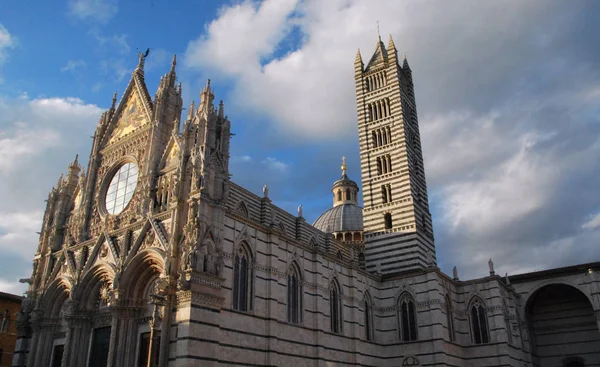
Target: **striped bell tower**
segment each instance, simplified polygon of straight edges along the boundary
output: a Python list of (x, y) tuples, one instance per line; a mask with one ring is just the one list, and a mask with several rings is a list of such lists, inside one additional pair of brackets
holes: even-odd
[(400, 65), (394, 43), (390, 34), (387, 50), (380, 37), (374, 53), (365, 68), (359, 49), (355, 61), (355, 78), (364, 208), (363, 212), (366, 266), (367, 271), (385, 274), (391, 274), (435, 265), (435, 250), (431, 216), (429, 210), (425, 175), (412, 76), (406, 57)]

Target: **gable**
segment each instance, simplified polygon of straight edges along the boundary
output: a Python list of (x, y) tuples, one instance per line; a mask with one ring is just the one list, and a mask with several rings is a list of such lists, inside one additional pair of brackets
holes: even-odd
[(166, 170), (169, 168), (178, 166), (180, 157), (181, 150), (179, 144), (173, 136), (172, 136), (164, 155), (162, 159), (162, 164), (160, 164), (161, 170)]
[(149, 121), (143, 104), (138, 93), (133, 92), (129, 94), (128, 98), (123, 107), (121, 113), (115, 126), (110, 135), (110, 139), (108, 140), (108, 144), (112, 144), (127, 135), (149, 124)]

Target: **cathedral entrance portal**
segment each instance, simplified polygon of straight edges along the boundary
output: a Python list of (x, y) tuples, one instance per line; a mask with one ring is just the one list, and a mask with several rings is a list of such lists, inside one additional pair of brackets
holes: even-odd
[(600, 352), (596, 349), (600, 342), (600, 335), (592, 306), (589, 300), (582, 292), (571, 286), (563, 284), (551, 284), (543, 287), (535, 292), (529, 299), (527, 305), (527, 315), (530, 340), (534, 366), (539, 367), (551, 366), (582, 367), (600, 363)]

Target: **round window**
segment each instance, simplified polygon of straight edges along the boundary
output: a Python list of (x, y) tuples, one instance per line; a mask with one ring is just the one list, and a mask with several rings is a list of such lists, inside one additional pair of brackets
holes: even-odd
[(111, 179), (110, 184), (106, 193), (106, 197), (105, 201), (107, 213), (115, 215), (120, 213), (127, 205), (131, 199), (136, 188), (138, 176), (138, 167), (133, 163), (127, 163), (121, 166)]

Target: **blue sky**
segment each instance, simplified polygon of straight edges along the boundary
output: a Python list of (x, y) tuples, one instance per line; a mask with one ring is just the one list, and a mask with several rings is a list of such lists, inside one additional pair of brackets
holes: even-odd
[(377, 20), (385, 43), (391, 33), (401, 54), (406, 54), (413, 71), (439, 266), (448, 273), (456, 265), (462, 278), (484, 276), (491, 256), (499, 273), (516, 273), (599, 260), (597, 244), (600, 239), (600, 141), (599, 137), (600, 53), (595, 41), (600, 31), (600, 3), (593, 1), (457, 1), (331, 0), (203, 1), (182, 3), (161, 1), (70, 0), (66, 1), (5, 1), (0, 4), (0, 203), (0, 291), (22, 292), (18, 279), (29, 276), (47, 194), (77, 152), (87, 160), (92, 136), (100, 113), (109, 106), (114, 91), (122, 93), (137, 62), (136, 50), (152, 49), (146, 63), (146, 80), (152, 96), (162, 74), (167, 73), (172, 55), (178, 55), (178, 76), (183, 85), (185, 104), (198, 97), (200, 89), (210, 77), (218, 100), (223, 98), (233, 129), (231, 169), (234, 181), (258, 193), (266, 183), (274, 202), (292, 213), (302, 203), (305, 217), (311, 222), (331, 205), (330, 186), (338, 177), (341, 155), (348, 156), (349, 174), (360, 184), (353, 72), (353, 62), (358, 48), (367, 63), (377, 40)]

